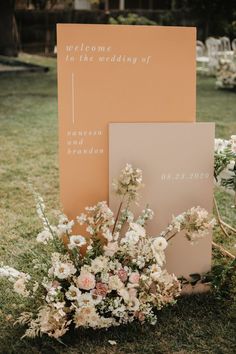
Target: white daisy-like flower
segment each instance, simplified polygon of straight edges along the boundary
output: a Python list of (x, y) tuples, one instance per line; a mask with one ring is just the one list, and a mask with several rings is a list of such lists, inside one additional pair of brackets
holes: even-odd
[(57, 262), (54, 268), (54, 276), (55, 276), (60, 279), (66, 279), (72, 275), (76, 272), (76, 268), (72, 265), (74, 264), (67, 262), (69, 263)]
[(57, 233), (59, 237), (60, 237), (65, 234), (68, 233), (70, 234), (72, 232), (72, 228), (74, 225), (74, 221), (72, 220), (70, 221), (69, 221), (65, 223), (59, 223), (57, 227)]
[(88, 306), (93, 306), (94, 304), (94, 300), (91, 293), (89, 292), (85, 293), (82, 293), (81, 296), (79, 296), (77, 300), (79, 307)]
[(68, 290), (65, 294), (68, 300), (78, 300), (81, 295), (81, 291), (76, 287), (73, 285), (71, 285)]
[(86, 240), (83, 236), (79, 235), (74, 235), (70, 236), (70, 241), (68, 245), (68, 248), (71, 250), (75, 248), (79, 248), (86, 244)]

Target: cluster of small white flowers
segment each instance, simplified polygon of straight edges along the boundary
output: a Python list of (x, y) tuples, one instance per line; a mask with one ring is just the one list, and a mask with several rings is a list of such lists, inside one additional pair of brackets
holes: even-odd
[(53, 253), (52, 256), (52, 266), (49, 270), (48, 272), (49, 276), (53, 276), (59, 279), (67, 279), (71, 277), (75, 272), (76, 274), (76, 269), (74, 265), (70, 260), (69, 257), (64, 256), (63, 258), (60, 253)]
[(236, 135), (232, 135), (229, 140), (222, 139), (218, 138), (215, 139), (215, 148), (214, 146), (215, 153), (221, 153), (221, 154), (225, 153), (226, 149), (227, 149), (233, 152), (231, 153), (236, 153)]
[(206, 210), (199, 206), (197, 207), (193, 207), (187, 211), (181, 214), (176, 217), (173, 217), (172, 221), (168, 228), (168, 231), (181, 232), (179, 231), (184, 230), (187, 238), (192, 242), (196, 241), (201, 238), (208, 236), (210, 231), (212, 230), (216, 222), (214, 218), (212, 218)]
[(214, 149), (216, 153), (220, 153), (224, 152), (224, 150), (228, 147), (230, 142), (229, 141), (229, 140), (222, 139), (218, 138), (215, 139), (215, 144)]
[(82, 225), (86, 224), (86, 231), (92, 236), (96, 236), (100, 234), (105, 238), (108, 240), (112, 240), (112, 237), (110, 229), (114, 224), (114, 215), (110, 208), (108, 207), (107, 202), (104, 201), (100, 202), (96, 205), (92, 207), (85, 207), (86, 213), (87, 214), (83, 213), (77, 217), (77, 220), (80, 225)]
[(114, 179), (113, 183), (113, 187), (115, 191), (118, 195), (124, 196), (127, 195), (127, 197), (131, 200), (136, 200), (138, 196), (138, 192), (139, 190), (142, 186), (142, 170), (141, 170), (137, 168), (133, 168), (131, 164), (126, 164), (125, 168), (123, 169), (122, 170), (120, 175), (118, 179)]
[(68, 235), (72, 233), (72, 229), (74, 225), (74, 221), (73, 220), (69, 220), (64, 214), (61, 214), (59, 217), (59, 222), (55, 230), (58, 236), (60, 237), (66, 234)]
[(154, 215), (153, 209), (152, 211), (151, 209), (147, 207), (147, 208), (144, 209), (141, 214), (138, 218), (136, 222), (141, 225), (144, 226), (145, 226), (145, 225), (148, 221), (153, 219)]

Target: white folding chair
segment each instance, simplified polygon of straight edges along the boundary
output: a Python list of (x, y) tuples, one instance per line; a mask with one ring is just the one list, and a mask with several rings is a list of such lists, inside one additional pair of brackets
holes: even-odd
[(220, 57), (225, 59), (226, 60), (232, 61), (233, 59), (234, 52), (231, 49), (230, 39), (227, 37), (225, 36), (220, 38), (220, 54), (219, 52)]
[(208, 53), (209, 61), (209, 69), (210, 73), (215, 74), (216, 70), (217, 69), (220, 56), (220, 44), (221, 44), (220, 40), (213, 37), (208, 37), (205, 41)]
[(206, 49), (204, 43), (201, 41), (197, 40), (196, 45), (196, 60), (199, 65), (197, 68), (198, 72), (204, 73), (208, 72), (208, 66), (209, 60), (208, 56), (205, 55)]

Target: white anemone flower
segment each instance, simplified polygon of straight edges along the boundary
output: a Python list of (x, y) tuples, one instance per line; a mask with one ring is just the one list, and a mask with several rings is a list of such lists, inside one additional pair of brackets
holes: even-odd
[(66, 295), (67, 299), (70, 300), (78, 300), (81, 295), (81, 291), (76, 287), (73, 285), (71, 285), (65, 295)]
[(159, 251), (164, 251), (166, 248), (168, 244), (168, 243), (164, 237), (158, 237), (156, 238), (155, 238), (152, 244), (152, 246), (154, 250), (154, 251), (158, 252)]
[(70, 236), (70, 241), (68, 245), (68, 248), (71, 250), (75, 248), (81, 247), (86, 244), (86, 240), (83, 236), (79, 235), (74, 235)]

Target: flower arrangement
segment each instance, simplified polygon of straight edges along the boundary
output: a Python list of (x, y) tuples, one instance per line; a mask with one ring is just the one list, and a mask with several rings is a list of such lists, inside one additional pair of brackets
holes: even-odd
[(236, 87), (236, 69), (234, 63), (230, 61), (226, 61), (222, 59), (221, 59), (218, 64), (216, 75), (217, 80), (216, 81), (216, 87), (219, 88), (235, 89)]
[[(233, 208), (236, 208), (236, 135), (232, 135), (229, 140), (219, 139), (215, 139), (214, 167), (214, 174), (215, 182), (219, 185), (234, 192), (234, 204)], [(225, 236), (228, 237), (229, 235), (227, 229), (231, 232), (236, 233), (236, 228), (226, 223), (222, 218), (220, 214), (218, 206), (215, 197), (214, 199), (214, 203), (216, 214), (217, 223)], [(224, 254), (228, 256), (233, 259), (235, 259), (235, 256), (231, 254), (220, 246), (213, 242), (213, 247), (217, 248)]]
[[(219, 182), (222, 186), (228, 189), (232, 189), (236, 193), (236, 135), (232, 135), (230, 140), (215, 139), (215, 164), (214, 168), (215, 180)], [(236, 205), (236, 197), (235, 199), (235, 207)]]
[[(37, 236), (37, 243), (44, 249), (48, 249), (48, 253), (40, 252), (40, 256), (33, 265), (38, 277), (26, 273), (7, 266), (1, 266), (0, 271), (0, 276), (8, 279), (13, 285), (13, 290), (24, 298), (33, 300), (37, 306), (30, 312), (22, 312), (16, 323), (28, 325), (24, 336), (31, 337), (46, 334), (51, 337), (60, 338), (71, 328), (105, 328), (127, 324), (135, 320), (141, 323), (148, 322), (153, 325), (157, 320), (157, 313), (162, 307), (175, 302), (181, 291), (181, 284), (174, 274), (169, 274), (165, 268), (165, 250), (169, 242), (178, 232), (185, 230), (186, 236), (192, 243), (204, 236), (213, 227), (214, 222), (206, 210), (199, 207), (194, 207), (173, 219), (164, 231), (160, 235), (152, 236), (147, 234), (146, 227), (149, 220), (153, 218), (153, 211), (147, 207), (136, 219), (131, 210), (132, 203), (137, 201), (142, 183), (142, 171), (127, 164), (114, 184), (115, 191), (121, 200), (118, 212), (116, 217), (105, 202), (100, 202), (94, 206), (85, 208), (85, 212), (80, 215), (74, 220), (69, 220), (63, 213), (59, 217), (59, 222), (56, 227), (49, 222), (43, 200), (40, 196), (36, 195), (37, 203), (37, 213), (43, 224), (43, 229)], [(74, 234), (73, 228), (76, 223), (81, 232)]]

